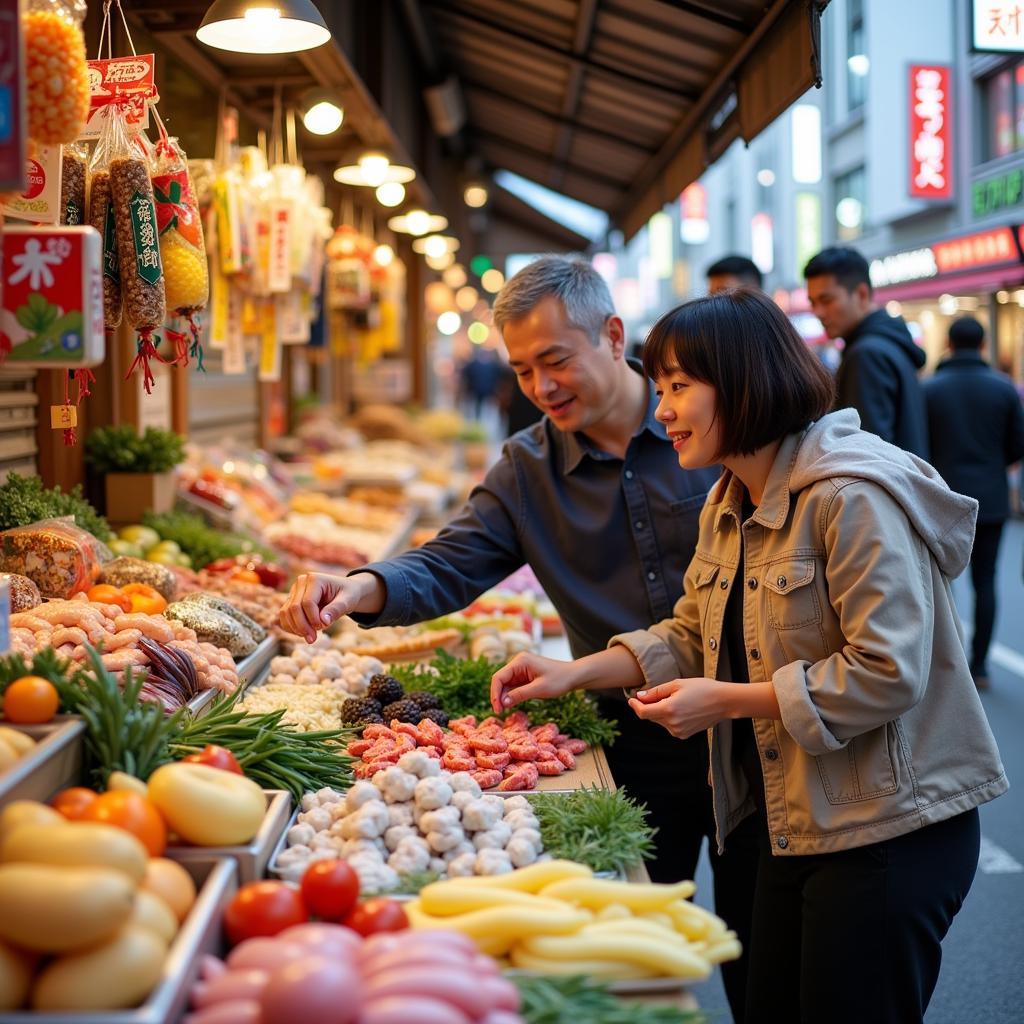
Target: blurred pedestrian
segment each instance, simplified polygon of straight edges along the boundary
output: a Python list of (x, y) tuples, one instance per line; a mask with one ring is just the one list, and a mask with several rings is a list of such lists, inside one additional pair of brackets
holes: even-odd
[(471, 407), (473, 420), (479, 421), (486, 403), (491, 402), (495, 399), (501, 374), (501, 364), (496, 352), (474, 345), (469, 359), (462, 365), (460, 373), (460, 386), (463, 400)]
[(763, 279), (761, 271), (751, 259), (738, 255), (729, 255), (720, 259), (707, 268), (706, 275), (709, 294), (716, 294), (722, 291), (744, 286), (763, 289)]
[(920, 457), (928, 459), (928, 439), (923, 393), (916, 373), (925, 365), (926, 353), (915, 344), (904, 321), (875, 306), (867, 261), (856, 249), (832, 246), (813, 256), (804, 269), (810, 306), (830, 338), (842, 338), (845, 344), (836, 377), (837, 409), (850, 407), (859, 412), (861, 427)]
[(950, 357), (938, 366), (935, 376), (924, 385), (932, 462), (950, 488), (979, 500), (977, 525), (970, 562), (971, 579), (975, 595), (974, 622), (970, 667), (978, 689), (988, 688), (987, 657), (996, 617), (996, 565), (1003, 526), (1009, 515), (1007, 467), (1024, 457), (1024, 413), (1018, 393), (1009, 379), (989, 366), (981, 356), (986, 332), (974, 317), (964, 316), (954, 321), (949, 329)]

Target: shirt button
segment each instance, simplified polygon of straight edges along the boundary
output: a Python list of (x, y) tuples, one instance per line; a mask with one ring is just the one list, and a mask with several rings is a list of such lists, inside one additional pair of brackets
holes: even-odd
[(708, 646), (712, 651), (716, 650), (717, 646), (717, 642), (715, 638), (711, 638), (708, 642)]
[(639, 520), (634, 523), (636, 529), (641, 530), (644, 528), (644, 522)]
[(758, 586), (758, 582), (756, 578), (750, 578), (747, 582), (748, 588), (751, 590), (756, 590)]
[(779, 848), (784, 849), (788, 848), (788, 838), (785, 836), (779, 836), (777, 839), (777, 844)]
[(727, 578), (723, 578), (720, 582), (720, 588), (724, 590), (728, 588), (729, 582)]
[(652, 581), (657, 578), (657, 573), (654, 571), (649, 571), (647, 574), (648, 579)]
[(631, 480), (634, 476), (634, 471), (627, 469), (624, 474), (626, 479)]
[(759, 649), (755, 648), (750, 650), (750, 657), (754, 660), (760, 660), (760, 654)]
[(777, 580), (777, 586), (784, 589), (787, 585), (787, 579), (785, 575), (780, 575)]
[(765, 755), (766, 759), (770, 761), (776, 761), (778, 758), (778, 752), (773, 748), (769, 748), (771, 749), (766, 750)]

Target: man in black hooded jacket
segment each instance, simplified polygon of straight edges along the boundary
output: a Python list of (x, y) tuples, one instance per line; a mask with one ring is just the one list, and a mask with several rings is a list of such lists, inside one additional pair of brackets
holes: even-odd
[(925, 353), (914, 342), (904, 321), (874, 306), (867, 260), (853, 248), (835, 247), (825, 249), (810, 260), (804, 269), (810, 305), (830, 338), (844, 338), (845, 345), (837, 375), (837, 408), (853, 407), (859, 414), (863, 428), (922, 458), (929, 458), (927, 419), (924, 398), (917, 374), (926, 361)]

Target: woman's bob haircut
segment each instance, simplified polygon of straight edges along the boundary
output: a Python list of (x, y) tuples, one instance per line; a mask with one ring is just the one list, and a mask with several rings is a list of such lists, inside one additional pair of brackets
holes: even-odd
[(720, 420), (722, 443), (718, 458), (749, 455), (791, 433), (801, 431), (832, 409), (835, 387), (831, 376), (776, 304), (759, 290), (743, 287), (688, 302), (664, 314), (647, 335), (642, 354), (644, 371), (651, 379), (670, 376), (674, 371), (713, 387), (717, 395), (716, 417)]

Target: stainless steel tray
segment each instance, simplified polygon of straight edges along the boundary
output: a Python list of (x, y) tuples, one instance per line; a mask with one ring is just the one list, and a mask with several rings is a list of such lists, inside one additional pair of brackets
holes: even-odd
[(25, 799), (46, 802), (59, 790), (79, 783), (82, 770), (85, 724), (81, 718), (70, 716), (59, 716), (51, 722), (39, 725), (22, 725), (4, 724), (28, 735), (37, 741), (33, 750), (23, 756), (8, 770), (0, 773), (0, 807), (15, 800)]
[[(239, 678), (239, 687), (243, 692), (265, 673), (270, 661), (279, 653), (280, 643), (278, 637), (271, 635), (261, 642), (254, 652), (237, 663), (236, 668)], [(219, 691), (212, 689), (201, 691), (186, 705), (194, 717), (203, 717)]]
[(238, 879), (242, 884), (262, 878), (272, 854), (285, 832), (291, 812), (291, 794), (283, 790), (265, 790), (269, 803), (262, 825), (251, 843), (244, 846), (224, 847), (209, 847), (168, 845), (164, 857), (180, 862), (186, 867), (212, 859), (229, 858), (238, 864)]
[(172, 1024), (180, 1019), (187, 1007), (189, 994), (198, 974), (200, 958), (207, 953), (218, 955), (222, 952), (221, 922), (224, 910), (237, 888), (235, 862), (209, 859), (185, 864), (199, 888), (197, 900), (174, 940), (165, 960), (162, 977), (146, 1002), (136, 1009), (72, 1013), (39, 1013), (27, 1011), (0, 1013), (0, 1024)]

